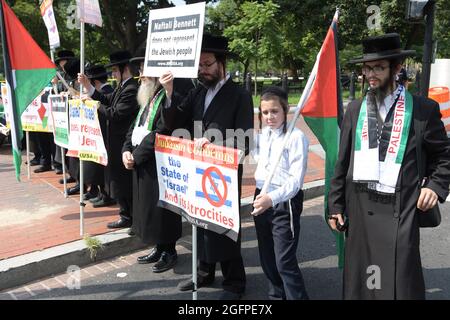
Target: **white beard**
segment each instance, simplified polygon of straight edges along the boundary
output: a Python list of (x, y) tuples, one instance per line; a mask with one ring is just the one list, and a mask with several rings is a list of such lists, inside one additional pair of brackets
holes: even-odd
[(147, 105), (156, 92), (159, 86), (158, 81), (152, 80), (154, 79), (148, 79), (150, 80), (142, 81), (140, 86), (139, 87), (137, 95), (137, 100), (140, 107), (143, 107)]

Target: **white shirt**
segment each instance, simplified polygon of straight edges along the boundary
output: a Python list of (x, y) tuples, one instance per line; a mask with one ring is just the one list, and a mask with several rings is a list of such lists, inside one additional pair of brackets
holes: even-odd
[(377, 99), (377, 101), (379, 113), (383, 122), (384, 122), (387, 115), (391, 108), (392, 108), (398, 93), (397, 87), (390, 95), (386, 96), (384, 100), (380, 103)]
[(208, 89), (205, 97), (205, 101), (204, 110), (203, 114), (205, 114), (210, 104), (215, 96), (223, 86), (230, 77), (230, 75), (227, 75), (226, 77), (217, 83), (215, 87), (209, 88)]
[[(302, 188), (307, 167), (307, 163), (309, 142), (307, 138), (300, 129), (295, 127), (289, 138), (286, 148), (283, 151), (282, 156), (268, 189), (268, 194), (272, 200), (273, 206), (279, 203), (293, 198)], [(255, 147), (251, 154), (258, 163), (255, 173), (256, 187), (261, 190), (268, 175), (269, 175), (273, 164), (276, 162), (276, 158), (280, 151), (285, 135), (282, 131), (282, 127), (278, 129), (273, 130), (268, 127), (264, 127), (261, 134), (255, 135)]]

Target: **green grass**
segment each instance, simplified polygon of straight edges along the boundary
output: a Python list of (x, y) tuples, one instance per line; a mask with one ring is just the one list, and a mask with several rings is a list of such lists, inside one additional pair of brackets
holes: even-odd
[[(301, 95), (299, 92), (294, 92), (296, 93), (290, 93), (288, 96), (288, 101), (289, 105), (297, 105), (300, 99)], [(253, 102), (255, 108), (258, 108), (260, 104), (260, 95), (256, 96), (252, 96)]]

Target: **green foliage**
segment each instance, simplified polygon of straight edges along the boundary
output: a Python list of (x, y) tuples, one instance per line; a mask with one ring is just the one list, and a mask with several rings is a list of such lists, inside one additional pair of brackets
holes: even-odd
[[(421, 62), (423, 49), (424, 23), (412, 24), (406, 21), (406, 10), (407, 0), (282, 0), (218, 0), (208, 2), (205, 29), (212, 33), (225, 35), (230, 41), (230, 47), (239, 57), (238, 62), (228, 63), (229, 70), (238, 70), (242, 72), (262, 70), (278, 74), (288, 72), (290, 76), (307, 75), (311, 69), (327, 31), (336, 8), (340, 7), (339, 32), (340, 65), (345, 69), (350, 68), (346, 62), (356, 56), (361, 55), (361, 39), (369, 35), (390, 32), (400, 32), (403, 47), (417, 50), (415, 62)], [(99, 0), (104, 24), (102, 28), (86, 25), (86, 60), (93, 62), (107, 62), (109, 53), (118, 49), (127, 49), (134, 53), (138, 47), (145, 44), (147, 32), (149, 10), (173, 5), (171, 0)], [(20, 20), (45, 52), (49, 52), (47, 32), (39, 11), (39, 0), (7, 0)], [(436, 18), (434, 32), (434, 37), (437, 42), (437, 58), (450, 58), (450, 0), (436, 0)], [(68, 29), (68, 9), (75, 4), (75, 0), (54, 0), (54, 6), (61, 42), (61, 49), (70, 49), (79, 55), (79, 29)], [(369, 30), (367, 23), (373, 14), (367, 9), (371, 5), (378, 5), (381, 10), (381, 28), (377, 30)], [(200, 0), (185, 0), (186, 3), (200, 2)]]
[(85, 235), (83, 238), (84, 242), (85, 242), (86, 246), (90, 253), (90, 256), (91, 260), (95, 260), (98, 250), (99, 250), (103, 249), (103, 245), (101, 241), (95, 238), (90, 237), (89, 235)]

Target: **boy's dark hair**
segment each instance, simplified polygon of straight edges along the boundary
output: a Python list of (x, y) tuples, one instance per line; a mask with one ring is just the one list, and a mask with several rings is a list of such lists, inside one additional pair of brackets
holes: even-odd
[[(287, 94), (282, 88), (275, 86), (270, 86), (263, 91), (261, 95), (261, 101), (266, 101), (274, 99), (278, 99), (283, 110), (284, 114), (283, 133), (286, 133), (287, 129), (287, 115), (289, 111), (288, 99), (288, 95)], [(258, 114), (259, 122), (259, 127), (261, 130), (262, 126), (262, 117), (261, 106), (259, 106), (259, 116)]]

